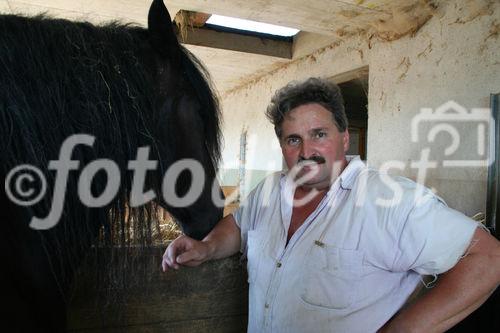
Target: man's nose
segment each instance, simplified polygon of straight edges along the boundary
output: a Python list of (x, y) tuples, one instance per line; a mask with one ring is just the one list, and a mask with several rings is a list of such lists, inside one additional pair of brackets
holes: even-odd
[(303, 140), (300, 151), (300, 156), (305, 159), (309, 159), (310, 157), (314, 155), (314, 147), (312, 143), (308, 140)]

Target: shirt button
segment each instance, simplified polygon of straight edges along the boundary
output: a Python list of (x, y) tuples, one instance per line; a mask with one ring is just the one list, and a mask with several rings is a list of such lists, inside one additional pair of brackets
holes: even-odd
[(267, 303), (266, 302), (264, 307), (267, 309), (269, 308), (269, 304)]
[(277, 262), (276, 266), (279, 268), (282, 266), (281, 262)]

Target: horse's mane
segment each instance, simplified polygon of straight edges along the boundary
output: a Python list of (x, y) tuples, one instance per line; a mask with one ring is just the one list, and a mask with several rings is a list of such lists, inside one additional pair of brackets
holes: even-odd
[[(0, 14), (0, 153), (2, 157), (0, 172), (3, 178), (15, 166), (28, 163), (44, 170), (49, 186), (48, 195), (37, 205), (26, 208), (27, 216), (45, 217), (50, 210), (55, 173), (46, 169), (50, 160), (57, 160), (62, 142), (73, 133), (89, 133), (97, 138), (92, 148), (81, 145), (75, 147), (71, 158), (81, 162), (80, 169), (88, 163), (99, 158), (108, 158), (117, 163), (122, 174), (120, 189), (116, 198), (110, 205), (110, 213), (84, 208), (75, 195), (66, 195), (63, 220), (86, 221), (83, 228), (92, 229), (98, 221), (105, 226), (105, 238), (112, 243), (118, 239), (121, 245), (139, 244), (145, 245), (151, 242), (151, 221), (156, 207), (154, 203), (134, 208), (128, 207), (128, 195), (131, 188), (131, 176), (126, 167), (130, 158), (135, 158), (139, 146), (150, 146), (153, 150), (150, 154), (153, 160), (158, 154), (154, 148), (167, 140), (159, 140), (165, 131), (176, 132), (175, 124), (164, 123), (157, 105), (155, 62), (148, 40), (148, 30), (139, 27), (114, 22), (97, 27), (89, 23), (77, 23), (62, 19), (54, 19), (43, 15), (31, 18)], [(188, 50), (176, 44), (181, 53), (181, 63), (170, 66), (182, 66), (182, 76), (189, 81), (201, 104), (199, 115), (203, 121), (205, 145), (215, 168), (220, 158), (220, 113), (217, 99), (213, 92), (207, 72)], [(85, 238), (81, 241), (82, 229), (58, 225), (59, 232), (69, 239), (84, 243), (82, 249), (90, 240)], [(101, 193), (107, 178), (98, 173), (91, 187), (95, 193)], [(67, 193), (77, 193), (77, 177), (68, 177)]]
[[(109, 290), (108, 300), (114, 302), (113, 291), (136, 283), (143, 270), (138, 266), (137, 255), (153, 242), (155, 233), (160, 232), (157, 210), (158, 205), (171, 208), (166, 200), (133, 207), (129, 201), (135, 171), (129, 169), (129, 162), (136, 159), (139, 147), (150, 147), (149, 159), (159, 161), (157, 171), (148, 171), (144, 191), (153, 190), (159, 198), (162, 193), (162, 180), (167, 167), (179, 159), (193, 157), (203, 163), (208, 177), (207, 183), (211, 181), (220, 158), (220, 109), (206, 70), (190, 52), (179, 44), (171, 28), (169, 15), (162, 1), (154, 1), (150, 9), (147, 29), (133, 25), (114, 22), (99, 26), (83, 22), (78, 23), (44, 16), (26, 17), (0, 14), (0, 176), (5, 180), (14, 167), (26, 164), (39, 168), (47, 182), (47, 191), (40, 201), (33, 205), (23, 207), (9, 200), (7, 190), (0, 192), (0, 219), (4, 227), (0, 241), (2, 252), (9, 253), (4, 263), (7, 281), (4, 285), (9, 302), (14, 303), (12, 314), (21, 316), (29, 309), (29, 316), (38, 315), (27, 328), (41, 323), (48, 332), (64, 318), (64, 304), (73, 275), (88, 253), (98, 254), (95, 273), (100, 284)], [(82, 169), (91, 163), (103, 159), (114, 161), (120, 172), (119, 188), (116, 196), (104, 207), (89, 207), (81, 202), (78, 190)], [(210, 193), (205, 189), (203, 197), (191, 206), (170, 211), (199, 238), (203, 237), (222, 216), (222, 210), (205, 197)], [(96, 138), (93, 146), (79, 144), (74, 147), (70, 159), (79, 162), (78, 170), (70, 170), (66, 181), (64, 198), (52, 198), (59, 173), (49, 168), (50, 162), (59, 160), (60, 149), (67, 138), (76, 134), (87, 134)], [(51, 210), (53, 202), (64, 200), (61, 220), (48, 230), (34, 230), (29, 227), (32, 217), (45, 218)], [(95, 198), (102, 194), (110, 179), (101, 169), (94, 176), (90, 189)], [(41, 309), (47, 302), (52, 305), (46, 309)], [(181, 182), (180, 194), (187, 182)], [(42, 187), (39, 181), (34, 186)]]
[[(153, 110), (142, 111), (139, 107), (144, 105), (138, 102), (146, 102), (152, 107), (152, 96), (138, 96), (137, 89), (146, 81), (152, 85), (151, 78), (136, 57), (140, 51), (140, 46), (147, 39), (146, 30), (136, 26), (114, 22), (98, 27), (82, 22), (77, 23), (62, 19), (53, 19), (42, 15), (32, 18), (27, 18), (3, 14), (0, 18), (1, 35), (0, 52), (2, 56), (0, 63), (2, 91), (9, 101), (13, 95), (16, 101), (25, 100), (25, 104), (14, 111), (24, 112), (35, 109), (37, 114), (44, 117), (75, 106), (87, 109), (89, 118), (93, 116), (101, 117), (99, 111), (108, 109), (109, 113), (113, 114), (112, 106), (126, 113), (137, 112), (148, 116)], [(181, 46), (183, 72), (189, 80), (203, 105), (200, 112), (205, 125), (207, 148), (216, 166), (220, 156), (220, 114), (217, 98), (212, 94), (214, 90), (207, 72), (201, 63), (185, 48)], [(120, 71), (129, 66), (136, 67), (137, 71), (127, 71), (135, 76), (120, 77)], [(107, 77), (121, 83), (111, 92), (107, 86)], [(71, 93), (72, 100), (62, 100), (62, 91)], [(12, 137), (12, 133), (8, 132), (5, 136), (7, 147)], [(80, 76), (78, 82), (67, 81), (75, 76)], [(32, 141), (26, 139), (28, 148)], [(80, 93), (76, 95), (73, 89), (77, 89)], [(43, 96), (40, 92), (45, 92), (49, 95)], [(81, 77), (86, 71), (87, 77)], [(53, 66), (46, 66), (50, 61)], [(127, 91), (126, 95), (121, 91)]]

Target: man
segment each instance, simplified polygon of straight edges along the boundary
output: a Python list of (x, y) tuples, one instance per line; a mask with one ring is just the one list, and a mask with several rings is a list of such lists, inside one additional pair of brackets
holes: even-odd
[[(348, 160), (345, 154), (349, 145), (349, 134), (340, 90), (336, 85), (320, 79), (313, 78), (303, 82), (290, 84), (276, 93), (267, 111), (267, 116), (274, 125), (289, 172), (273, 175), (257, 186), (235, 213), (224, 218), (204, 240), (198, 242), (183, 235), (170, 244), (163, 257), (163, 269), (195, 266), (205, 261), (229, 256), (240, 250), (247, 255), (250, 288), (249, 332), (442, 332), (456, 324), (484, 302), (500, 281), (500, 243), (467, 217), (449, 208), (429, 190), (405, 178), (391, 178), (367, 167), (357, 158)], [(423, 296), (408, 304), (409, 297), (422, 282), (422, 275), (441, 275), (435, 286)]]

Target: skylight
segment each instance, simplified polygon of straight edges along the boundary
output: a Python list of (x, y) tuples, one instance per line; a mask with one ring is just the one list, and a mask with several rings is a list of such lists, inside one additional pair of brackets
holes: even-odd
[(291, 28), (253, 21), (242, 19), (212, 14), (206, 22), (208, 24), (216, 25), (236, 29), (250, 31), (281, 36), (288, 37), (294, 36), (299, 30)]

